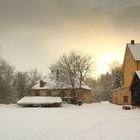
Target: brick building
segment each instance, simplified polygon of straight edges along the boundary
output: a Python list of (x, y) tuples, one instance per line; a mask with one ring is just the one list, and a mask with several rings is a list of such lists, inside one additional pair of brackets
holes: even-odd
[(113, 103), (122, 105), (127, 104), (132, 104), (132, 91), (131, 93), (132, 85), (130, 89), (130, 86), (132, 84), (132, 80), (134, 76), (135, 72), (140, 70), (140, 43), (135, 43), (135, 41), (133, 40), (131, 40), (131, 43), (127, 43), (126, 46), (126, 48), (124, 58), (123, 65), (124, 81), (124, 87), (117, 89), (116, 89), (112, 91), (113, 97), (112, 95), (113, 99)]
[[(46, 96), (59, 97), (63, 97), (72, 98), (73, 96), (72, 92), (72, 88), (71, 85), (69, 85), (65, 83), (60, 83), (56, 81), (58, 80), (53, 80), (48, 78), (47, 80), (41, 80), (36, 83), (31, 89), (31, 96)], [(75, 85), (75, 89), (77, 100), (82, 100), (83, 103), (92, 103), (92, 89), (89, 87), (88, 87), (83, 81), (80, 89), (78, 85)]]

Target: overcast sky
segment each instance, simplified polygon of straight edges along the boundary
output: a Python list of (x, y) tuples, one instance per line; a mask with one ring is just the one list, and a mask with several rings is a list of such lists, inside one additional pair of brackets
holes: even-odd
[(69, 53), (70, 50), (77, 50), (82, 51), (94, 57), (98, 65), (97, 64), (98, 71), (102, 67), (107, 64), (112, 60), (109, 59), (116, 59), (123, 62), (123, 57), (126, 44), (133, 39), (137, 41), (135, 42), (140, 42), (140, 0), (0, 0), (0, 45), (2, 48), (0, 55), (19, 70), (27, 70), (35, 68), (44, 73), (47, 73), (49, 65), (54, 62), (64, 53)]

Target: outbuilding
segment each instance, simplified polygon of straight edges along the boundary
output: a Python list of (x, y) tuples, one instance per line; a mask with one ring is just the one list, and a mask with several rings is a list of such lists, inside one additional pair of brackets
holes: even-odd
[[(48, 79), (46, 80), (41, 80), (36, 83), (31, 89), (31, 94), (29, 95), (34, 96), (48, 96), (52, 97), (73, 98), (73, 94), (72, 92), (73, 90), (71, 85), (64, 83), (60, 83), (56, 80)], [(82, 83), (82, 84), (80, 88), (79, 87), (77, 83), (75, 86), (75, 92), (77, 100), (81, 100), (84, 103), (92, 103), (92, 89), (89, 87), (83, 82)]]

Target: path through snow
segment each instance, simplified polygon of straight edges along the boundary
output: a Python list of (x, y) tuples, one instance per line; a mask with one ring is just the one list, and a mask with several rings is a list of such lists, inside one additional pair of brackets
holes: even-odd
[(140, 131), (139, 127), (140, 121), (140, 109), (128, 110), (122, 110), (121, 106), (114, 105), (109, 103), (94, 103), (89, 105), (85, 104), (81, 106), (65, 105), (60, 108), (21, 108), (14, 105), (0, 105), (0, 140), (140, 140)]

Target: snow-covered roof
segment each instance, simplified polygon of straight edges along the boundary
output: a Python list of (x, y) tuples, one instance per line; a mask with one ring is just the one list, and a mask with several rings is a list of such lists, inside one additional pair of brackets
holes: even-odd
[(127, 45), (129, 48), (135, 60), (138, 61), (140, 60), (140, 43), (133, 43), (135, 44), (128, 43)]
[(58, 89), (60, 85), (54, 80), (51, 81), (47, 80), (49, 81), (43, 80), (41, 81), (45, 82), (45, 85), (42, 87), (40, 87), (40, 82), (41, 80), (37, 82), (36, 83), (32, 88), (33, 89), (52, 89), (53, 88)]
[[(45, 85), (42, 87), (40, 87), (40, 82), (38, 82), (30, 89), (70, 89), (73, 87), (71, 85), (63, 82), (61, 83), (57, 81), (59, 80), (47, 78), (47, 80), (41, 80), (45, 82)], [(83, 81), (81, 87), (83, 89), (91, 90), (91, 88), (87, 86)], [(79, 83), (75, 84), (75, 88), (79, 88), (79, 84), (77, 84)]]
[(20, 104), (24, 105), (22, 104), (42, 104), (57, 103), (61, 103), (62, 101), (61, 97), (53, 97), (39, 96), (26, 96), (22, 98), (16, 103), (20, 105)]
[(136, 73), (140, 80), (140, 71), (136, 71)]

